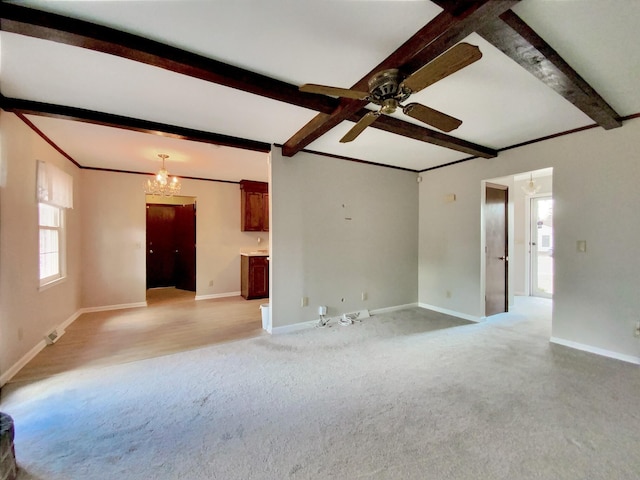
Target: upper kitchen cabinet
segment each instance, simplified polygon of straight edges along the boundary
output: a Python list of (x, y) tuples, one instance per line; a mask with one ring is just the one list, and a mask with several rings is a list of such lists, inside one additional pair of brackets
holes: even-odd
[(264, 182), (240, 180), (241, 198), (241, 231), (269, 231), (269, 203), (268, 184)]

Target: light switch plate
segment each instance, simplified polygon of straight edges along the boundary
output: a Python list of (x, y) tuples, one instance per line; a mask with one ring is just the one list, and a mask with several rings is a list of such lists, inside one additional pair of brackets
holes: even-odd
[(578, 240), (576, 244), (577, 251), (581, 253), (587, 252), (586, 251), (587, 246), (586, 244), (586, 240)]

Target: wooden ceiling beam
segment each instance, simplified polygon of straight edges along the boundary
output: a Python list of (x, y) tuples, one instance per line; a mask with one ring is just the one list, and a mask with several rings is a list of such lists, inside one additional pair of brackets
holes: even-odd
[[(147, 39), (110, 28), (79, 20), (3, 2), (0, 6), (0, 30), (107, 53), (222, 85), (319, 112), (332, 113), (339, 105), (341, 101), (330, 97), (300, 92), (297, 86)], [(264, 143), (132, 118), (69, 107), (6, 98), (17, 112), (68, 119), (156, 134), (162, 134), (182, 138), (253, 150), (264, 151)], [(410, 138), (468, 153), (467, 149), (475, 145), (404, 121), (380, 119), (372, 127)], [(473, 155), (484, 156), (488, 150), (493, 157), (498, 153), (477, 144)], [(349, 120), (356, 121), (367, 112), (363, 109), (358, 116)]]
[[(367, 80), (376, 72), (391, 68), (400, 68), (406, 75), (411, 74), (443, 53), (471, 33), (504, 12), (519, 0), (480, 0), (473, 2), (453, 2), (454, 8), (451, 13), (446, 9), (438, 15), (389, 56), (350, 88), (357, 90), (368, 90)], [(339, 106), (330, 114), (320, 113), (289, 139), (283, 146), (283, 155), (292, 156), (318, 138), (363, 108), (369, 102), (357, 100), (342, 99)], [(447, 2), (443, 2), (445, 7)]]
[(32, 115), (76, 121), (117, 128), (138, 132), (157, 135), (179, 139), (245, 149), (260, 152), (268, 152), (272, 149), (269, 143), (181, 127), (155, 122), (78, 108), (10, 98), (0, 96), (0, 107), (6, 111), (12, 112), (23, 115)]
[[(498, 151), (487, 147), (470, 142), (433, 130), (389, 116), (380, 116), (372, 126), (375, 125), (378, 129), (392, 133), (398, 134), (402, 132), (407, 136), (417, 140), (477, 157), (488, 158), (493, 158), (498, 155)], [(357, 114), (352, 116), (349, 120), (355, 121), (363, 115)]]
[(117, 56), (185, 75), (316, 111), (330, 113), (337, 107), (338, 101), (330, 97), (300, 92), (297, 86), (174, 47), (149, 39), (92, 23), (13, 4), (1, 3), (0, 8), (0, 30), (88, 49)]
[(530, 27), (512, 11), (508, 11), (481, 29), (477, 33), (551, 88), (577, 107), (603, 128), (610, 129), (622, 126), (621, 118), (608, 103), (547, 43)]

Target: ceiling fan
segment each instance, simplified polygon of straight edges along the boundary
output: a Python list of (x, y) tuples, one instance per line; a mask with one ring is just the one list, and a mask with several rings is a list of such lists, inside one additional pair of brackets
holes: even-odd
[(478, 47), (465, 43), (460, 43), (450, 49), (409, 76), (404, 79), (399, 69), (391, 69), (383, 70), (373, 75), (368, 81), (369, 92), (314, 84), (305, 84), (299, 87), (300, 91), (310, 93), (322, 94), (360, 100), (365, 100), (379, 105), (380, 109), (366, 114), (348, 131), (340, 141), (342, 143), (351, 142), (381, 115), (394, 113), (397, 108), (401, 108), (404, 113), (420, 121), (446, 132), (452, 131), (460, 126), (463, 121), (418, 103), (400, 104), (412, 94), (420, 91), (425, 88), (473, 63), (483, 57)]

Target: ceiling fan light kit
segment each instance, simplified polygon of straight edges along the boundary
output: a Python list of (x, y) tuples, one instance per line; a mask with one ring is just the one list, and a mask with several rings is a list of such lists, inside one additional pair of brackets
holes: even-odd
[(352, 141), (381, 115), (388, 115), (393, 113), (399, 108), (407, 115), (442, 131), (449, 132), (459, 127), (463, 121), (418, 103), (402, 104), (411, 95), (443, 79), (480, 59), (482, 55), (478, 47), (463, 42), (453, 47), (404, 79), (399, 69), (387, 69), (376, 73), (368, 81), (369, 92), (334, 87), (314, 84), (304, 84), (299, 89), (304, 92), (335, 96), (357, 100), (365, 100), (381, 107), (377, 112), (371, 112), (363, 116), (342, 138), (339, 142), (344, 143)]

